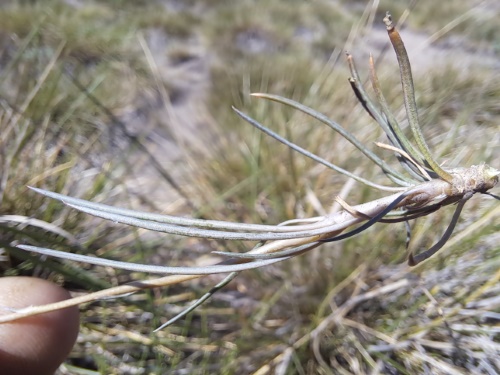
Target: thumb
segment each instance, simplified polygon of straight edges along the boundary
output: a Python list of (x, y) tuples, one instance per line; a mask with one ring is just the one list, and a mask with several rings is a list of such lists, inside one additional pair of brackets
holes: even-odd
[[(79, 326), (79, 312), (77, 306), (29, 317), (9, 323), (0, 324), (0, 370), (6, 374), (28, 374), (52, 375), (69, 353), (77, 337)], [(0, 281), (0, 314), (10, 313), (5, 307), (17, 309), (33, 305), (40, 305), (59, 301), (70, 298), (69, 292), (60, 287), (45, 280), (28, 277), (2, 277)]]

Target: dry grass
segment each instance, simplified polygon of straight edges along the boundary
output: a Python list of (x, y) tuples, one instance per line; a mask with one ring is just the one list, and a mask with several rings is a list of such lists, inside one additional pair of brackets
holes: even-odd
[[(16, 240), (50, 247), (64, 243), (76, 251), (125, 260), (174, 265), (211, 261), (211, 250), (244, 250), (247, 244), (188, 240), (156, 235), (91, 219), (25, 190), (27, 184), (121, 206), (208, 218), (259, 223), (276, 223), (295, 217), (308, 217), (331, 211), (334, 196), (343, 191), (351, 205), (376, 198), (377, 192), (350, 183), (249, 128), (229, 111), (231, 104), (323, 157), (368, 178), (377, 179), (374, 170), (352, 146), (326, 128), (284, 107), (248, 97), (250, 92), (270, 92), (297, 99), (338, 121), (367, 144), (380, 139), (372, 121), (357, 104), (346, 79), (349, 75), (342, 56), (346, 40), (363, 77), (367, 77), (366, 45), (373, 54), (383, 49), (378, 24), (385, 9), (401, 15), (407, 2), (383, 2), (374, 17), (375, 26), (360, 21), (366, 2), (234, 2), (190, 1), (176, 9), (171, 1), (140, 6), (132, 2), (97, 2), (78, 8), (55, 1), (46, 6), (28, 5), (2, 8), (2, 52), (0, 142), (2, 169), (1, 212), (38, 218), (77, 236), (65, 239), (43, 228), (1, 222), (2, 273), (40, 276), (59, 282), (77, 293), (137, 279), (145, 276), (91, 266), (79, 273), (77, 267), (24, 255), (9, 245)], [(153, 335), (151, 330), (220, 280), (219, 275), (177, 286), (83, 306), (81, 332), (76, 347), (61, 370), (70, 373), (279, 373), (283, 374), (336, 373), (412, 374), (499, 373), (498, 348), (499, 208), (490, 199), (474, 199), (443, 254), (413, 271), (404, 264), (404, 225), (378, 226), (363, 235), (336, 245), (325, 245), (308, 255), (257, 271), (248, 271), (185, 320)], [(434, 3), (421, 1), (411, 10), (405, 37), (418, 43), (435, 34), (436, 41), (413, 54), (421, 119), (432, 148), (450, 165), (470, 165), (481, 160), (498, 166), (500, 81), (494, 72), (498, 62), (498, 10), (493, 1), (480, 3), (470, 17), (461, 18), (471, 6), (465, 1)], [(440, 237), (452, 212), (444, 211), (416, 223), (412, 229), (412, 247), (426, 248)], [(378, 62), (380, 78), (393, 109), (402, 104), (394, 57), (388, 52)], [(70, 77), (79, 80), (111, 114), (107, 113), (73, 84)], [(162, 166), (152, 165), (151, 153)], [(356, 39), (348, 37), (354, 24)], [(458, 25), (449, 30), (444, 27), (456, 21)]]

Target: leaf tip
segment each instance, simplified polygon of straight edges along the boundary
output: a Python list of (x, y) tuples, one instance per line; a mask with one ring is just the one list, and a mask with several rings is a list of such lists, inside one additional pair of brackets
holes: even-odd
[(387, 11), (385, 16), (383, 20), (384, 24), (385, 24), (388, 31), (390, 31), (394, 29), (393, 23), (392, 21), (392, 17), (389, 11)]

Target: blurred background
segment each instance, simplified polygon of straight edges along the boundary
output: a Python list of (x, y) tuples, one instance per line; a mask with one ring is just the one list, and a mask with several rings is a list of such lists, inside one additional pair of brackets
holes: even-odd
[[(0, 274), (42, 277), (64, 286), (76, 295), (152, 276), (38, 257), (12, 247), (19, 242), (133, 262), (167, 265), (206, 265), (220, 260), (210, 251), (247, 251), (253, 244), (174, 237), (124, 226), (87, 216), (28, 190), (26, 184), (116, 206), (167, 214), (250, 223), (276, 224), (289, 219), (322, 215), (335, 209), (334, 196), (341, 194), (352, 206), (384, 195), (354, 182), (300, 155), (253, 129), (230, 110), (232, 105), (321, 157), (364, 177), (382, 183), (390, 183), (358, 150), (325, 126), (282, 105), (249, 96), (253, 92), (271, 93), (295, 99), (329, 116), (350, 131), (384, 159), (395, 162), (391, 152), (376, 148), (374, 141), (385, 141), (381, 131), (364, 111), (349, 86), (345, 51), (353, 54), (361, 77), (368, 79), (368, 55), (373, 53), (381, 83), (394, 114), (406, 124), (397, 65), (382, 19), (388, 10), (400, 27), (412, 64), (422, 127), (436, 158), (450, 168), (485, 162), (498, 169), (500, 133), (500, 4), (496, 1), (445, 0), (441, 1), (242, 0), (50, 1), (1, 1), (0, 15)], [(476, 196), (467, 205), (454, 236), (433, 260), (411, 270), (406, 264), (406, 231), (403, 224), (377, 225), (353, 239), (322, 247), (286, 262), (242, 274), (192, 314), (158, 333), (152, 331), (216, 284), (223, 276), (211, 276), (176, 286), (81, 306), (81, 331), (75, 348), (59, 372), (63, 374), (416, 374), (500, 373), (500, 289), (499, 205), (491, 197)], [(411, 250), (428, 248), (440, 238), (451, 218), (452, 207), (412, 223)]]

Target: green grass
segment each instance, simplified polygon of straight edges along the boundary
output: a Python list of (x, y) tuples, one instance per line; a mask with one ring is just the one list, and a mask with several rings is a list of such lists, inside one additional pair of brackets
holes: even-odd
[[(2, 168), (1, 213), (38, 218), (74, 234), (78, 246), (45, 229), (11, 223), (0, 225), (0, 242), (6, 251), (0, 265), (2, 275), (33, 275), (50, 279), (76, 291), (89, 290), (141, 279), (143, 275), (43, 260), (14, 250), (12, 241), (62, 248), (119, 259), (164, 264), (193, 264), (213, 250), (245, 250), (248, 244), (188, 240), (153, 234), (92, 219), (26, 190), (26, 184), (120, 206), (224, 220), (272, 224), (295, 217), (312, 217), (328, 211), (347, 181), (251, 129), (229, 110), (233, 105), (309, 150), (363, 176), (386, 183), (350, 144), (321, 125), (280, 105), (249, 97), (250, 92), (267, 92), (293, 98), (328, 115), (369, 145), (382, 138), (373, 121), (362, 111), (349, 87), (343, 49), (352, 27), (358, 25), (357, 37), (349, 46), (363, 77), (369, 76), (366, 52), (379, 53), (379, 46), (370, 46), (370, 51), (360, 50), (364, 21), (359, 24), (366, 2), (195, 1), (174, 10), (157, 2), (140, 5), (129, 1), (96, 1), (75, 9), (61, 1), (5, 6), (1, 10), (2, 71), (0, 75), (0, 141)], [(335, 245), (327, 244), (311, 253), (282, 264), (244, 273), (189, 317), (154, 335), (151, 331), (221, 279), (214, 276), (173, 287), (83, 306), (81, 336), (66, 364), (69, 373), (83, 373), (83, 368), (105, 373), (186, 371), (190, 373), (274, 373), (279, 365), (287, 364), (286, 374), (333, 373), (367, 373), (378, 363), (381, 373), (420, 373), (427, 354), (436, 361), (427, 365), (432, 373), (445, 373), (443, 362), (459, 371), (486, 371), (480, 355), (488, 356), (494, 369), (497, 350), (488, 353), (483, 347), (496, 341), (495, 324), (481, 309), (497, 314), (499, 305), (489, 298), (497, 295), (499, 209), (491, 199), (477, 197), (470, 203), (448, 248), (431, 261), (411, 271), (405, 266), (405, 226), (379, 225), (356, 238)], [(499, 81), (492, 65), (484, 64), (464, 70), (437, 63), (416, 70), (417, 97), (424, 130), (439, 160), (448, 160), (448, 165), (470, 165), (482, 161), (498, 166)], [(479, 11), (439, 37), (433, 47), (481, 60), (493, 59), (498, 64), (497, 18)], [(420, 1), (411, 12), (404, 32), (432, 35), (468, 11), (468, 1), (439, 3)], [(450, 208), (412, 225), (412, 246), (427, 247), (440, 238), (451, 215)], [(377, 67), (385, 93), (398, 118), (402, 119), (399, 79), (391, 50)], [(171, 114), (199, 122), (201, 142), (209, 145), (207, 153), (197, 148), (196, 139), (183, 138)], [(354, 184), (345, 199), (354, 204), (380, 197), (380, 193)], [(408, 3), (383, 1), (374, 20), (377, 30), (386, 8), (397, 18)], [(73, 83), (72, 76), (128, 128), (127, 132)], [(172, 186), (137, 141), (153, 154), (181, 190)], [(144, 37), (160, 70), (154, 70), (141, 43)], [(46, 68), (48, 73), (38, 89), (36, 85)], [(375, 150), (381, 157), (390, 158), (388, 151)], [(196, 109), (181, 107), (192, 99)], [(206, 114), (201, 121), (189, 111)], [(199, 78), (201, 69), (208, 72), (206, 78)], [(394, 343), (384, 347), (388, 335)], [(333, 50), (339, 57), (328, 61)], [(164, 110), (173, 103), (173, 113)], [(181, 150), (172, 155), (169, 147)], [(476, 293), (484, 285), (484, 294)]]

